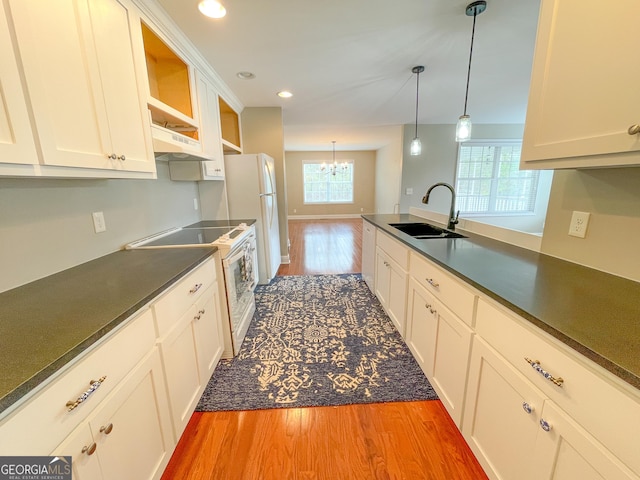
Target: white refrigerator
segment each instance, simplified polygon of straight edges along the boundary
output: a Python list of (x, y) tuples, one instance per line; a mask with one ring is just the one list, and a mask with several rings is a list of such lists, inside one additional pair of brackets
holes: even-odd
[(256, 225), (259, 283), (266, 284), (275, 276), (281, 263), (280, 241), (276, 189), (275, 162), (273, 158), (263, 153), (255, 154), (225, 155), (225, 178), (229, 211), (229, 218), (236, 220), (245, 219), (256, 219)]

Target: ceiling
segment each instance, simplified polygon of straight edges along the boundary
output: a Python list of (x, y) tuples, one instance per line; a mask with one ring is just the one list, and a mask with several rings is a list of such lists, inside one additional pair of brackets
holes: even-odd
[[(473, 18), (465, 15), (467, 0), (223, 0), (228, 15), (222, 19), (209, 19), (198, 13), (197, 0), (157, 0), (246, 107), (283, 107), (286, 150), (329, 150), (334, 139), (338, 150), (377, 149), (387, 144), (391, 125), (413, 124), (415, 120), (416, 76), (410, 69), (416, 65), (425, 65), (425, 72), (420, 75), (419, 124), (453, 124), (463, 112), (465, 87)], [(524, 123), (539, 4), (540, 0), (487, 0), (487, 10), (477, 17), (468, 107), (473, 123)], [(256, 74), (253, 80), (241, 80), (235, 75), (242, 70)], [(289, 99), (281, 99), (275, 93), (287, 89), (295, 95)]]

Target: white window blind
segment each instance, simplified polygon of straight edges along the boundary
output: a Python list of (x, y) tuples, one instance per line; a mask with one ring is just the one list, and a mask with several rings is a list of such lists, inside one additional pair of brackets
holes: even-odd
[(336, 166), (319, 162), (303, 162), (303, 169), (304, 204), (321, 203), (349, 203), (353, 202), (353, 162), (346, 161)]
[(456, 192), (457, 196), (456, 208), (462, 213), (469, 214), (499, 215), (503, 214), (534, 213), (538, 185), (539, 171), (519, 170), (521, 143), (509, 142), (467, 142), (460, 145), (457, 172)]

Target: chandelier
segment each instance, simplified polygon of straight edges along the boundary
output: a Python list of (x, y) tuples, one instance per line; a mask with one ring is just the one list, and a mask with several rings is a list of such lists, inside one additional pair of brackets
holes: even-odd
[(335, 148), (336, 140), (332, 141), (333, 147), (333, 162), (328, 166), (324, 161), (321, 166), (321, 171), (334, 176), (340, 171), (346, 171), (348, 168), (347, 162), (345, 162), (338, 164), (335, 157)]

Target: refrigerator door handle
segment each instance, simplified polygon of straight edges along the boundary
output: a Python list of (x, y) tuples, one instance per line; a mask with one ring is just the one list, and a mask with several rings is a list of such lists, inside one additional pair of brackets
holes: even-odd
[(277, 194), (273, 193), (261, 193), (260, 195), (259, 193), (259, 197), (271, 196), (275, 196)]

